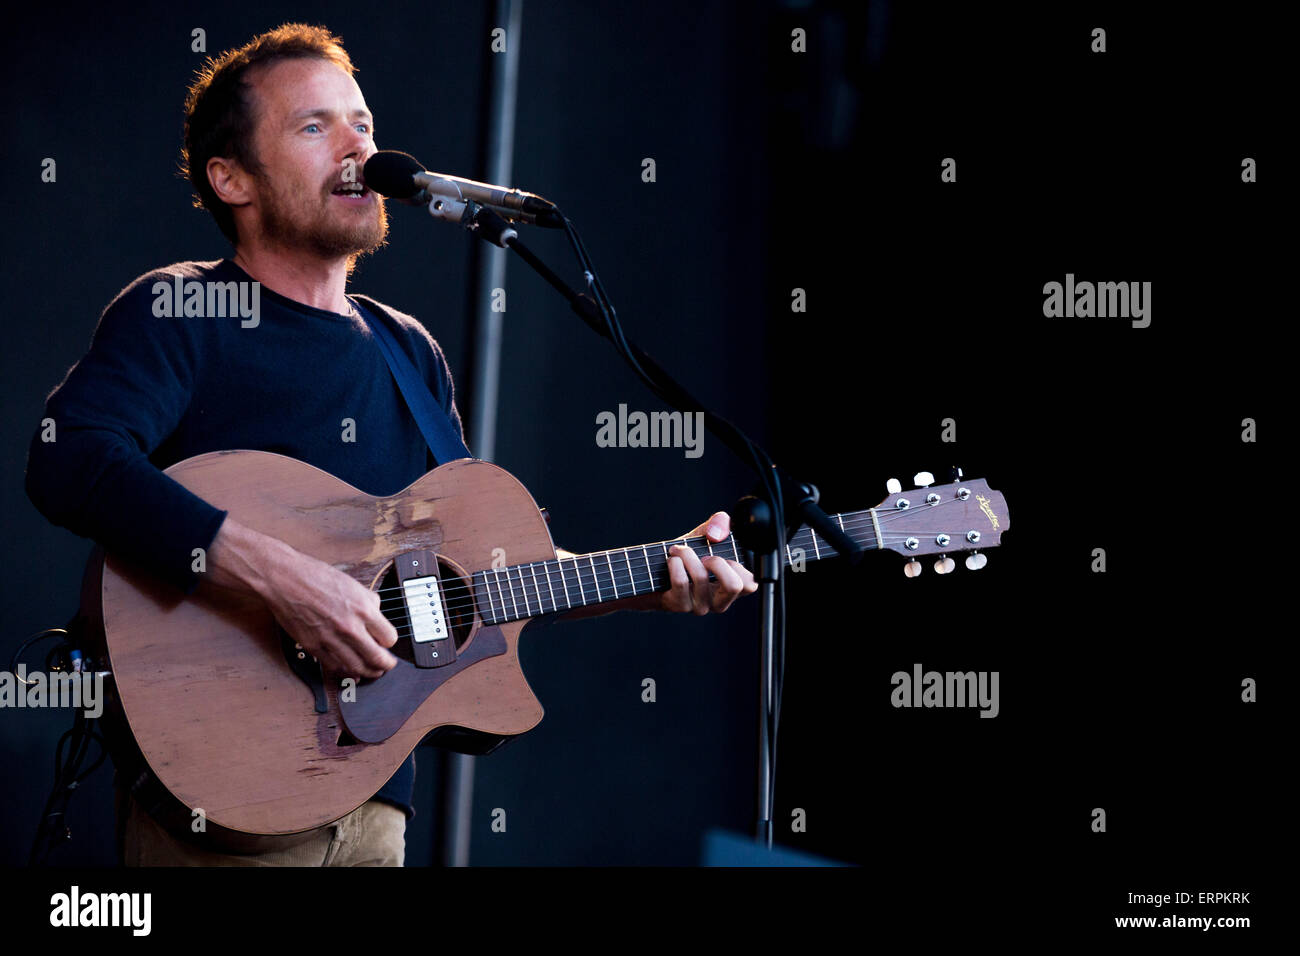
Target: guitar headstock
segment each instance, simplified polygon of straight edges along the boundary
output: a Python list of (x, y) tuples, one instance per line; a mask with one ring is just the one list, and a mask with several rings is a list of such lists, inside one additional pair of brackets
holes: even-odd
[[(942, 574), (952, 570), (955, 563), (950, 555), (961, 552), (971, 552), (965, 563), (970, 570), (981, 569), (988, 560), (981, 551), (1001, 545), (1001, 534), (1009, 528), (1009, 513), (1003, 495), (989, 487), (983, 478), (940, 485), (926, 484), (907, 491), (892, 491), (875, 509), (883, 548), (895, 551), (911, 559), (905, 567), (906, 576), (915, 577), (923, 568), (918, 558), (929, 555), (942, 555), (934, 564), (935, 572)], [(916, 478), (922, 481), (931, 477), (923, 473)], [(891, 480), (891, 489), (898, 486)]]

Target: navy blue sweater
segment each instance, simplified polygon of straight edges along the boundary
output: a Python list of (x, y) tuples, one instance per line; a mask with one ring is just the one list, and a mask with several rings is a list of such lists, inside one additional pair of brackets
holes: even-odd
[[(230, 260), (179, 263), (143, 275), (124, 289), (104, 311), (88, 351), (48, 398), (45, 415), (55, 422), (55, 441), (44, 442), (39, 428), (30, 445), (26, 477), (27, 495), (49, 520), (140, 564), (188, 594), (199, 584), (191, 568), (193, 548), (208, 548), (226, 515), (160, 471), (175, 462), (207, 452), (230, 449), (268, 450), (307, 462), (374, 496), (396, 494), (436, 464), (370, 332), (361, 319), (306, 306), (261, 287), (258, 323), (250, 328), (242, 318), (156, 317), (154, 283), (183, 280), (252, 282), (252, 278)], [(417, 320), (360, 295), (351, 298), (371, 313), (386, 312), (401, 327), (397, 338), (458, 432), (463, 435), (449, 368), (440, 347)], [(411, 756), (375, 796), (413, 815), (414, 760)], [(353, 419), (353, 441), (343, 441), (344, 419)]]

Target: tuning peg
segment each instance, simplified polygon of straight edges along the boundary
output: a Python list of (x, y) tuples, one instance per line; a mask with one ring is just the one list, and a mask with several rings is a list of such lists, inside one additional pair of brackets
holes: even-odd
[(914, 487), (921, 488), (927, 487), (935, 481), (934, 477), (930, 472), (923, 471), (916, 474), (913, 478)]
[(949, 573), (955, 568), (955, 561), (950, 557), (946, 556), (942, 556), (935, 562), (934, 567), (935, 572), (940, 575)]
[(973, 552), (965, 559), (965, 566), (972, 571), (981, 569), (987, 564), (987, 560), (986, 556), (978, 552)]
[(961, 468), (954, 465), (949, 470), (949, 483), (956, 483), (960, 482), (963, 476), (963, 472)]
[(886, 484), (888, 494), (898, 494), (901, 490), (901, 484), (897, 478), (889, 478)]
[(907, 577), (913, 578), (919, 575), (922, 570), (922, 566), (919, 561), (914, 559), (904, 564), (904, 572)]

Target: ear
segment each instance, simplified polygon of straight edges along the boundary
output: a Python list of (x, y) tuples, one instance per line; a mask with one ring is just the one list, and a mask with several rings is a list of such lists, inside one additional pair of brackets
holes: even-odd
[(245, 205), (252, 201), (254, 194), (251, 177), (234, 159), (213, 157), (208, 160), (206, 172), (210, 184), (219, 199), (227, 205), (236, 206)]

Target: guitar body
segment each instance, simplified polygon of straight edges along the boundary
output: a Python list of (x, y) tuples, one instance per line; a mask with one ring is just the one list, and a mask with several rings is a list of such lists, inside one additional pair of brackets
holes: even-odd
[[(356, 737), (345, 720), (338, 679), (319, 680), (316, 692), (293, 667), (294, 650), (263, 601), (204, 583), (189, 597), (110, 555), (104, 560), (99, 598), (104, 642), (121, 709), (152, 771), (173, 795), (217, 826), (252, 834), (290, 834), (323, 826), (358, 808), (384, 784), (426, 734), (437, 729), (451, 748), (479, 754), (539, 724), (544, 712), (520, 669), (516, 646), (527, 619), (491, 625), (474, 610), (458, 631), (456, 662), (445, 667), (417, 668), (404, 638), (393, 650), (399, 664), (386, 674), (355, 689), (360, 701), (384, 705), (350, 712)], [(165, 473), (240, 522), (344, 571), (370, 589), (393, 582), (393, 561), (405, 553), (430, 551), (438, 557), (444, 581), (469, 586), (472, 572), (491, 567), (498, 548), (514, 563), (554, 560), (557, 556), (544, 518), (528, 491), (509, 473), (487, 462), (465, 459), (440, 466), (394, 496), (373, 497), (297, 459), (259, 451), (228, 451), (203, 455), (172, 465)]]

